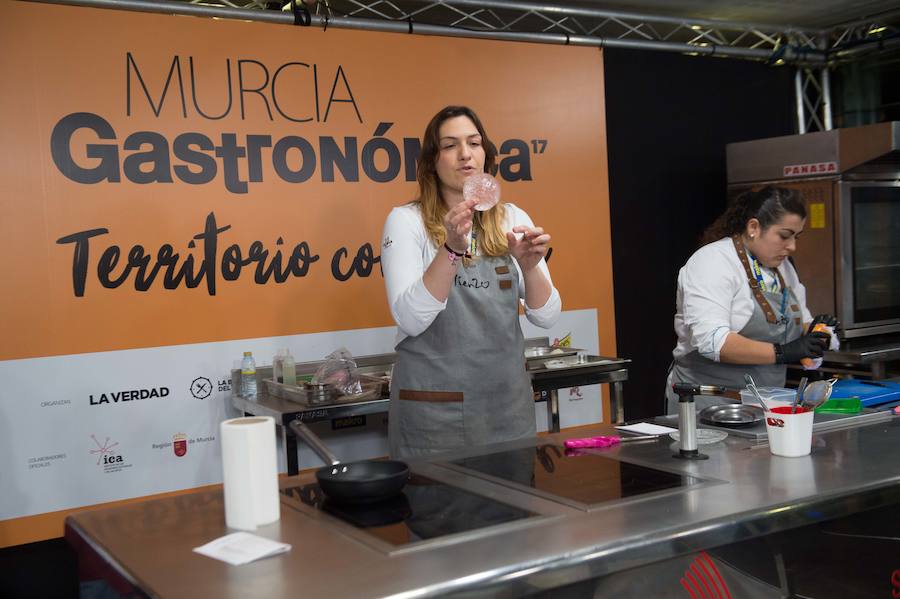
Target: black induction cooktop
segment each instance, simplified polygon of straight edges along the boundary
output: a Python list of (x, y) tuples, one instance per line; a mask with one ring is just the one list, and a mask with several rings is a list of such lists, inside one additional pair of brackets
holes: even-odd
[(589, 509), (599, 504), (684, 487), (705, 481), (698, 478), (623, 461), (602, 455), (602, 450), (567, 450), (552, 443), (539, 446), (517, 449), (451, 461), (451, 465), (483, 478), (503, 481), (583, 509)]
[(296, 501), (332, 516), (381, 541), (397, 547), (459, 533), (472, 531), (538, 516), (539, 514), (449, 485), (425, 476), (413, 474), (400, 495), (380, 502), (363, 504), (344, 504), (328, 499), (317, 483), (281, 489), (289, 502)]

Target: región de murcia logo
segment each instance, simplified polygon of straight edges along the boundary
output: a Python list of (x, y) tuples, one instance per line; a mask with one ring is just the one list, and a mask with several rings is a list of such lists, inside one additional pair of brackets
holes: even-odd
[(176, 433), (173, 437), (173, 450), (174, 454), (178, 457), (183, 457), (187, 453), (187, 449), (188, 443), (186, 434), (182, 433)]

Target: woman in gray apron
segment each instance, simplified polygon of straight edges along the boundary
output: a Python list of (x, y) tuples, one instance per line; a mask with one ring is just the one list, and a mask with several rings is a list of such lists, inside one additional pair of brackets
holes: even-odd
[[(836, 343), (836, 336), (818, 332), (803, 334), (821, 322), (832, 328), (838, 323), (832, 315), (811, 316), (806, 306), (805, 290), (788, 258), (795, 249), (797, 236), (802, 232), (806, 219), (806, 208), (799, 191), (767, 186), (759, 191), (747, 191), (738, 196), (704, 234), (704, 245), (694, 253), (679, 273), (675, 327), (678, 339), (666, 389), (668, 413), (677, 411), (677, 399), (670, 385), (675, 382), (722, 386), (736, 392), (745, 386), (744, 375), (750, 373), (758, 386), (784, 387), (787, 364), (798, 363), (805, 358), (821, 358), (829, 342)], [(695, 398), (697, 410), (723, 402), (721, 398), (699, 395)]]
[(448, 106), (428, 123), (417, 167), (418, 197), (414, 202), (393, 209), (386, 221), (382, 246), (382, 264), (390, 309), (398, 325), (397, 359), (392, 375), (389, 430), (392, 457), (415, 456), (534, 436), (535, 414), (530, 380), (525, 367), (523, 335), (519, 323), (520, 301), (530, 322), (548, 329), (558, 320), (562, 305), (543, 258), (550, 239), (518, 206), (501, 202), (486, 211), (475, 210), (476, 200), (463, 200), (462, 187), (468, 176), (491, 171), (497, 154), (476, 114), (468, 108)]

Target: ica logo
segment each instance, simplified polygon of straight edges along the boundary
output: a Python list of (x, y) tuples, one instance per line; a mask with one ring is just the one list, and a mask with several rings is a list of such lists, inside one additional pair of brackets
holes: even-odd
[(120, 443), (116, 442), (111, 442), (109, 437), (106, 437), (104, 442), (100, 443), (94, 434), (91, 434), (91, 438), (96, 446), (95, 449), (90, 450), (90, 454), (98, 456), (97, 465), (114, 463), (118, 460), (119, 462), (123, 461), (121, 455), (116, 455), (113, 450)]

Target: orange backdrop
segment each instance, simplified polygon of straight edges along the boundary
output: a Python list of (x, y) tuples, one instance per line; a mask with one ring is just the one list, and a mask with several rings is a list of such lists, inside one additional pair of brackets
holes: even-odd
[[(0, 79), (4, 82), (0, 97), (0, 210), (1, 277), (6, 291), (0, 297), (0, 360), (391, 325), (378, 264), (369, 276), (337, 281), (331, 271), (332, 255), (342, 247), (350, 253), (341, 266), (346, 270), (361, 245), (370, 244), (377, 256), (383, 220), (391, 207), (413, 198), (415, 186), (405, 178), (404, 138), (418, 138), (431, 115), (448, 103), (474, 106), (496, 144), (519, 139), (526, 145), (501, 156), (515, 172), (528, 164), (532, 180), (502, 181), (505, 198), (518, 204), (553, 235), (551, 270), (567, 309), (598, 309), (602, 353), (615, 354), (603, 90), (602, 53), (597, 49), (298, 27), (26, 3), (4, 3), (0, 9)], [(118, 245), (121, 254), (109, 277), (121, 277), (131, 247), (141, 245), (153, 265), (161, 245), (201, 263), (203, 243), (188, 246), (212, 212), (219, 227), (231, 227), (218, 235), (217, 271), (226, 247), (237, 243), (245, 256), (253, 241), (286, 253), (303, 241), (321, 258), (301, 277), (258, 285), (249, 266), (232, 282), (217, 274), (216, 295), (210, 295), (204, 279), (197, 288), (163, 286), (163, 271), (145, 291), (136, 290), (134, 269), (117, 288), (102, 287), (98, 267), (107, 248)], [(177, 157), (172, 145), (184, 133), (200, 133), (219, 147), (228, 134), (245, 147), (248, 135), (271, 137), (271, 145), (299, 136), (315, 150), (316, 170), (306, 182), (286, 182), (275, 170), (272, 146), (260, 149), (261, 182), (249, 182), (247, 194), (226, 188), (223, 160), (213, 151), (191, 146), (216, 164), (216, 175), (206, 183), (181, 182), (174, 166), (202, 171)], [(364, 173), (364, 146), (375, 138), (379, 123), (393, 123), (384, 135), (402, 156), (399, 175), (378, 183)], [(337, 168), (334, 182), (323, 181), (322, 138), (332, 138), (343, 153), (349, 138), (356, 138), (359, 181), (345, 181)], [(100, 227), (109, 231), (88, 240), (83, 296), (76, 296), (73, 267), (76, 245), (56, 240)], [(122, 180), (81, 183), (66, 176), (53, 158), (69, 148), (70, 163), (87, 170), (106, 164)], [(81, 127), (68, 137), (60, 133), (62, 119), (74, 113), (90, 113), (111, 125), (115, 139), (101, 139), (95, 131)], [(154, 149), (145, 141), (126, 148), (126, 137), (148, 131), (157, 144), (157, 162), (135, 156)], [(125, 172), (152, 171), (168, 172), (173, 182), (131, 182)], [(391, 164), (386, 151), (376, 151), (368, 166), (384, 172)], [(300, 151), (282, 151), (289, 169), (299, 170)], [(236, 177), (246, 182), (251, 165), (239, 158)], [(97, 152), (118, 152), (118, 161), (89, 156), (93, 144)]]
[[(411, 200), (416, 190), (405, 174), (415, 161), (404, 147), (419, 137), (431, 115), (446, 104), (470, 104), (479, 114), (499, 148), (504, 199), (517, 203), (553, 235), (550, 268), (566, 310), (597, 309), (601, 354), (615, 355), (602, 55), (598, 49), (312, 28), (15, 2), (0, 3), (0, 256), (0, 339), (0, 361), (392, 325), (379, 268), (338, 281), (332, 273), (332, 257), (343, 247), (350, 254), (339, 263), (345, 273), (360, 247), (370, 246), (378, 256), (383, 221), (392, 206)], [(302, 275), (258, 285), (251, 264), (233, 281), (222, 277), (223, 258), (234, 244), (245, 257), (257, 240), (266, 251), (286, 254), (303, 242), (319, 259)], [(196, 272), (204, 258), (204, 241), (196, 240), (211, 214), (221, 229), (212, 268), (196, 287), (164, 284), (165, 266), (145, 289), (138, 290), (140, 255), (130, 273), (124, 271), (133, 247), (142, 246), (148, 272), (168, 243), (180, 269), (191, 255)], [(59, 535), (66, 510), (0, 522), (0, 547)], [(305, 145), (314, 151), (314, 169), (303, 182), (285, 181), (285, 171), (300, 171), (300, 150), (276, 150), (277, 144)], [(230, 182), (226, 181), (227, 146), (231, 137), (248, 155), (235, 158)], [(332, 182), (326, 174), (336, 154), (322, 149), (332, 146), (347, 155), (345, 173), (336, 168)], [(105, 231), (77, 245), (58, 241), (94, 230)], [(15, 414), (15, 402), (26, 398), (0, 397), (3, 413)], [(83, 266), (83, 291), (72, 269), (77, 258)], [(100, 284), (103, 277), (123, 280), (117, 286)], [(215, 271), (215, 295), (206, 285)], [(277, 167), (272, 157), (279, 153), (285, 163)], [(234, 181), (248, 182), (242, 194)]]

